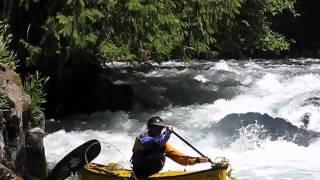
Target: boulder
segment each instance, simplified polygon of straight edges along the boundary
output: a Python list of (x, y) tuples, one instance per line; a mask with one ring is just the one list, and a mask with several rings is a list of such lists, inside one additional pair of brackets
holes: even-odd
[(130, 84), (120, 83), (122, 84), (115, 84), (110, 79), (110, 72), (100, 67), (100, 64), (90, 63), (86, 61), (80, 61), (73, 64), (70, 60), (69, 66), (63, 67), (60, 73), (56, 73), (50, 74), (50, 81), (48, 81), (48, 85), (46, 115), (47, 118), (59, 118), (78, 113), (86, 113), (90, 114), (97, 111), (112, 110), (110, 111), (130, 110), (132, 105), (133, 95), (133, 90)]
[[(31, 130), (27, 130), (32, 119), (30, 108), (31, 102), (31, 97), (24, 92), (20, 77), (12, 70), (6, 66), (0, 64), (0, 179), (10, 179), (23, 177), (25, 179), (30, 179), (31, 176), (40, 179), (45, 178), (46, 171), (43, 141), (43, 136), (39, 136), (39, 131)], [(44, 175), (30, 175), (29, 172), (34, 172), (34, 169), (41, 169), (39, 173), (44, 173)], [(36, 162), (40, 158), (42, 162), (32, 166), (28, 162), (29, 158)], [(35, 151), (39, 151), (39, 153), (34, 153)], [(40, 152), (41, 156), (38, 156)]]

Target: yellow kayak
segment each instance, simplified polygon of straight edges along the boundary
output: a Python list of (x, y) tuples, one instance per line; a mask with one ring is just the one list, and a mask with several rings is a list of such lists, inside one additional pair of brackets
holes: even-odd
[[(226, 161), (225, 163), (216, 163), (209, 169), (191, 172), (179, 171), (173, 171), (163, 172), (157, 173), (149, 177), (148, 179), (157, 180), (196, 180), (226, 180), (228, 175), (228, 169), (229, 165)], [(81, 180), (127, 180), (136, 179), (133, 174), (132, 170), (122, 168), (118, 165), (114, 163), (111, 163), (107, 165), (102, 165), (93, 163), (89, 163), (79, 172), (79, 176)]]

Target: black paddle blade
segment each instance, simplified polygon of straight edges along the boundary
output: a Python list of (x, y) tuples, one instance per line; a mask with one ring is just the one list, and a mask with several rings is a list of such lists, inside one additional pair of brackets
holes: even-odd
[(101, 150), (101, 146), (99, 141), (94, 139), (87, 142), (79, 146), (66, 155), (63, 159), (58, 162), (51, 172), (48, 177), (48, 180), (63, 180), (67, 178), (67, 177), (83, 168), (84, 166), (98, 156)]

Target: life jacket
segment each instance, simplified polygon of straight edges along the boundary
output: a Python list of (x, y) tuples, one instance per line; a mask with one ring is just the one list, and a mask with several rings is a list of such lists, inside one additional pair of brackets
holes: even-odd
[(133, 154), (131, 160), (133, 167), (133, 169), (137, 177), (143, 176), (147, 177), (148, 176), (158, 172), (163, 168), (165, 161), (165, 148), (164, 146), (160, 147), (161, 146), (156, 145), (149, 147), (147, 147), (143, 146), (140, 139), (145, 136), (149, 136), (147, 135), (149, 134), (143, 133), (136, 137), (133, 149), (132, 148)]

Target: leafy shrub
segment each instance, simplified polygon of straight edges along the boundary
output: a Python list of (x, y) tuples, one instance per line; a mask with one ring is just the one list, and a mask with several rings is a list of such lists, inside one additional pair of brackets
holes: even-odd
[(39, 126), (43, 113), (43, 106), (45, 102), (46, 104), (46, 94), (44, 90), (45, 85), (48, 80), (48, 78), (41, 77), (41, 76), (37, 71), (37, 73), (29, 75), (26, 79), (24, 83), (24, 89), (31, 97), (31, 107), (32, 121), (31, 121), (29, 126), (31, 127), (35, 127)]
[(272, 23), (271, 18), (276, 15), (284, 11), (288, 11), (295, 14), (294, 8), (295, 0), (270, 0), (262, 1), (244, 0), (241, 4), (238, 14), (229, 22), (223, 21), (219, 24), (220, 28), (218, 35), (217, 44), (213, 47), (219, 51), (221, 57), (229, 55), (236, 58), (247, 57), (253, 56), (258, 51), (272, 52), (276, 54), (289, 49), (290, 45), (288, 41), (279, 33), (272, 31), (271, 27)]
[(114, 44), (106, 42), (104, 42), (100, 44), (100, 48), (99, 50), (102, 57), (106, 60), (111, 62), (114, 61), (130, 61), (133, 59), (135, 59), (135, 55), (131, 54), (129, 48), (129, 47), (124, 45), (120, 47), (116, 47)]
[(3, 22), (1, 20), (0, 22), (0, 63), (7, 65), (9, 67), (14, 70), (16, 69), (16, 57), (15, 53), (11, 50), (9, 48), (12, 38), (12, 34), (8, 33), (9, 26)]
[[(291, 44), (280, 34), (271, 29), (272, 17), (284, 11), (295, 13), (294, 8), (295, 0), (266, 0), (262, 1), (248, 0), (180, 0), (173, 1), (161, 0), (154, 1), (142, 0), (104, 0), (96, 1), (86, 0), (46, 1), (42, 2), (35, 0), (31, 1), (22, 0), (13, 12), (25, 12), (30, 23), (25, 23), (27, 30), (31, 23), (34, 28), (41, 29), (40, 40), (32, 43), (20, 33), (18, 42), (22, 43), (27, 52), (25, 66), (38, 66), (40, 61), (64, 62), (69, 59), (77, 61), (105, 58), (102, 62), (119, 60), (131, 62), (135, 61), (142, 62), (148, 60), (161, 61), (173, 58), (217, 58), (238, 58), (254, 56), (256, 52), (263, 51), (278, 53), (288, 49)], [(24, 16), (15, 16), (17, 22), (23, 22)], [(39, 16), (34, 9), (44, 7)]]

